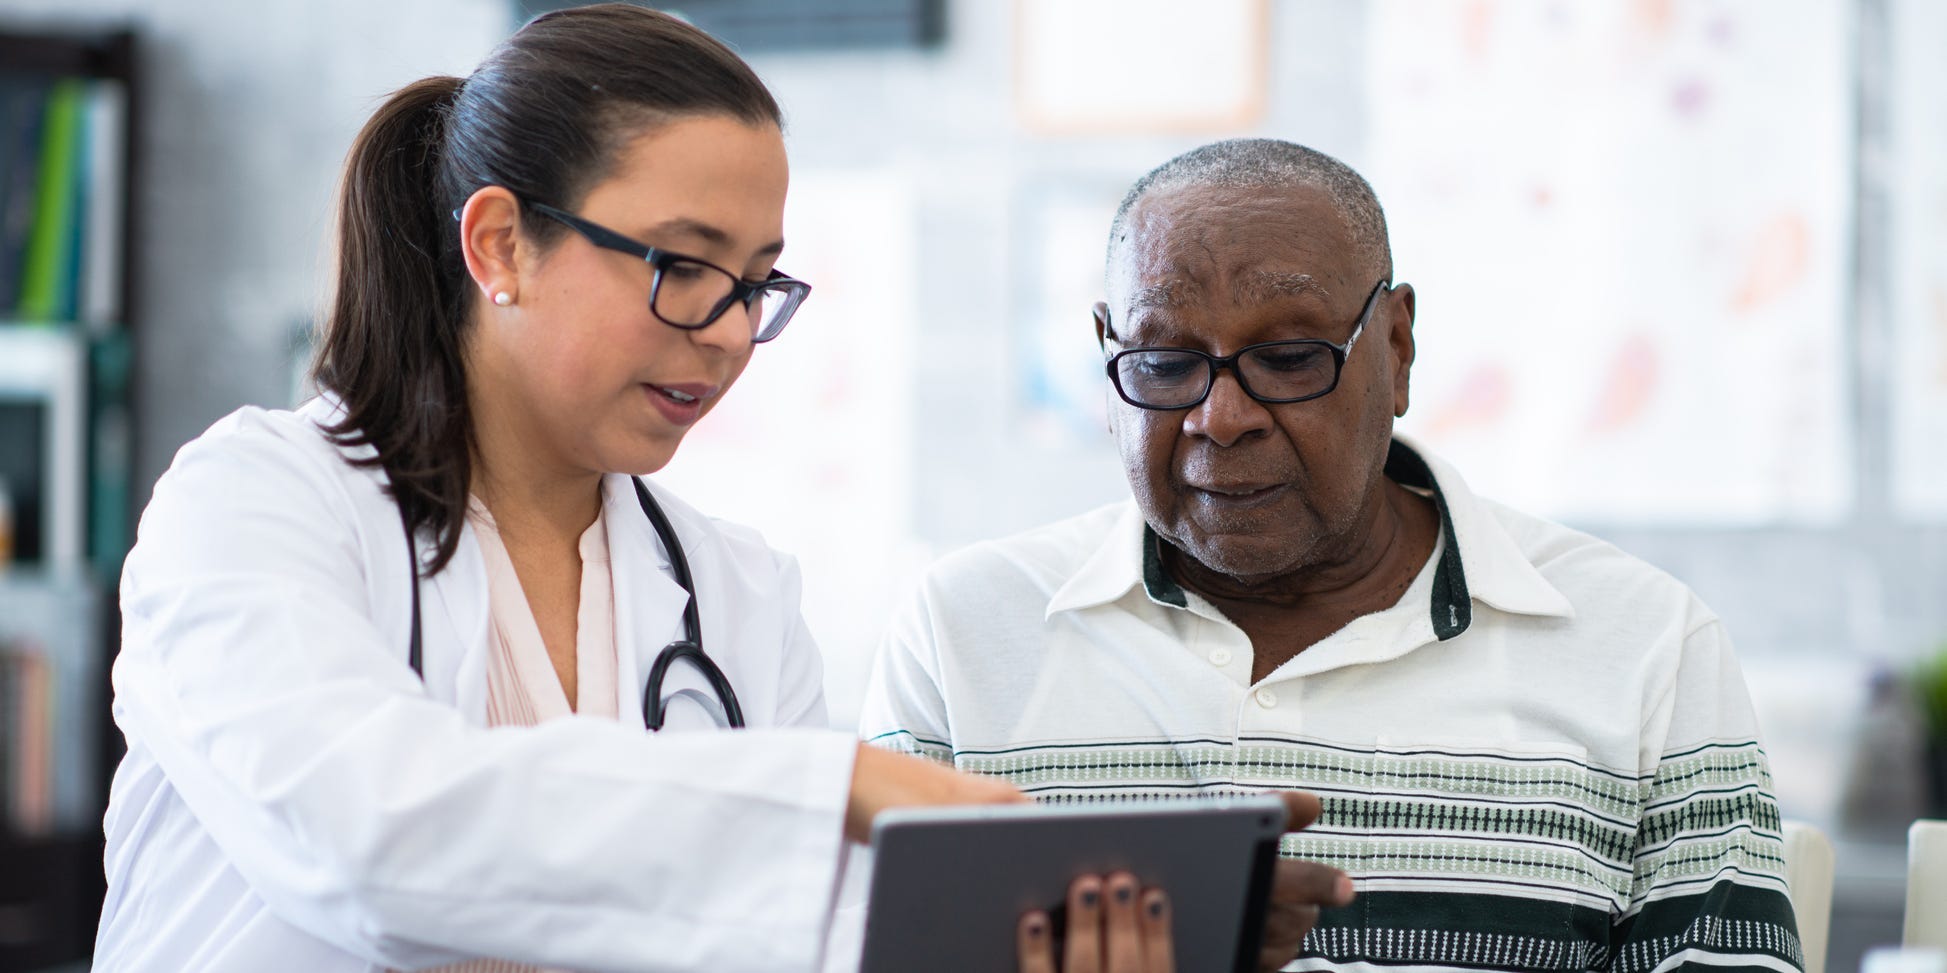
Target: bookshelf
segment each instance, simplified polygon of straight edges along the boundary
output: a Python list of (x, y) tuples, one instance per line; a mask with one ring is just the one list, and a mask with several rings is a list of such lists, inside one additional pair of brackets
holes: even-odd
[(138, 152), (136, 38), (132, 31), (22, 24), (0, 19), (0, 971), (32, 971), (88, 958), (103, 893), (101, 815), (119, 740), (108, 715), (108, 671), (119, 633), (113, 592), (131, 535), (131, 382), (138, 305), (131, 259)]

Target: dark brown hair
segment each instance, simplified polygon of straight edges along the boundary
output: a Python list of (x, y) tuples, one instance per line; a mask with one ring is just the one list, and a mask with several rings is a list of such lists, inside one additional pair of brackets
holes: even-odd
[[(358, 463), (383, 467), (407, 525), (434, 532), (438, 545), (425, 573), (437, 573), (457, 548), (469, 488), (473, 442), (463, 352), (472, 297), (453, 212), (484, 185), (504, 186), (522, 200), (572, 209), (611, 169), (618, 149), (651, 126), (679, 117), (720, 113), (752, 124), (780, 124), (781, 110), (752, 70), (719, 41), (673, 17), (629, 4), (609, 3), (552, 12), (532, 20), (490, 54), (470, 78), (432, 77), (397, 90), (364, 126), (348, 155), (341, 193), (336, 290), (312, 374), (319, 388), (338, 396), (346, 412), (328, 431), (340, 445), (371, 445), (378, 455)], [(528, 220), (522, 231), (544, 245), (563, 231), (549, 220)]]

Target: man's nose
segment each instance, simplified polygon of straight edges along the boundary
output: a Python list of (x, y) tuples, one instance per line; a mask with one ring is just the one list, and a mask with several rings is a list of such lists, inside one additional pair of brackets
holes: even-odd
[(1247, 394), (1231, 369), (1223, 369), (1216, 375), (1209, 393), (1203, 402), (1189, 410), (1184, 417), (1184, 431), (1191, 435), (1205, 437), (1220, 446), (1230, 446), (1250, 434), (1268, 432), (1273, 420), (1267, 408)]

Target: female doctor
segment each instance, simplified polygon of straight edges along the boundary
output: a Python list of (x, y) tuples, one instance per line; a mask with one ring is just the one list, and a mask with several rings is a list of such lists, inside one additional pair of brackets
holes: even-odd
[[(128, 742), (106, 815), (108, 883), (94, 963), (111, 971), (363, 971), (460, 963), (468, 970), (788, 970), (819, 961), (845, 837), (862, 841), (876, 812), (890, 805), (1020, 800), (1009, 786), (870, 748), (825, 727), (819, 658), (799, 614), (797, 568), (749, 531), (713, 521), (645, 480), (736, 381), (757, 344), (778, 335), (808, 288), (777, 271), (787, 171), (777, 105), (752, 72), (722, 45), (671, 17), (611, 4), (539, 17), (496, 50), (470, 78), (427, 78), (394, 94), (362, 130), (349, 156), (339, 219), (337, 284), (315, 373), (323, 395), (294, 412), (240, 409), (183, 448), (156, 487), (123, 577), (124, 643), (114, 669), (114, 715)], [(755, 471), (788, 489), (789, 471)]]

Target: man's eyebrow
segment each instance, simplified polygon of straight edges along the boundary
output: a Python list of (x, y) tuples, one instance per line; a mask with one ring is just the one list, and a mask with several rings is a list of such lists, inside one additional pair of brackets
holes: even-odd
[(1255, 271), (1238, 279), (1233, 286), (1233, 298), (1241, 303), (1256, 303), (1275, 298), (1308, 296), (1326, 300), (1330, 295), (1325, 287), (1308, 274), (1267, 271)]
[(1178, 308), (1186, 305), (1194, 288), (1187, 286), (1181, 281), (1171, 281), (1142, 288), (1136, 291), (1130, 302), (1131, 311), (1155, 308), (1162, 309)]
[[(688, 217), (677, 217), (654, 225), (643, 235), (660, 238), (670, 235), (688, 236), (715, 247), (730, 247), (734, 242), (731, 234), (711, 224)], [(757, 250), (757, 256), (775, 256), (783, 251), (784, 240), (776, 240)]]

